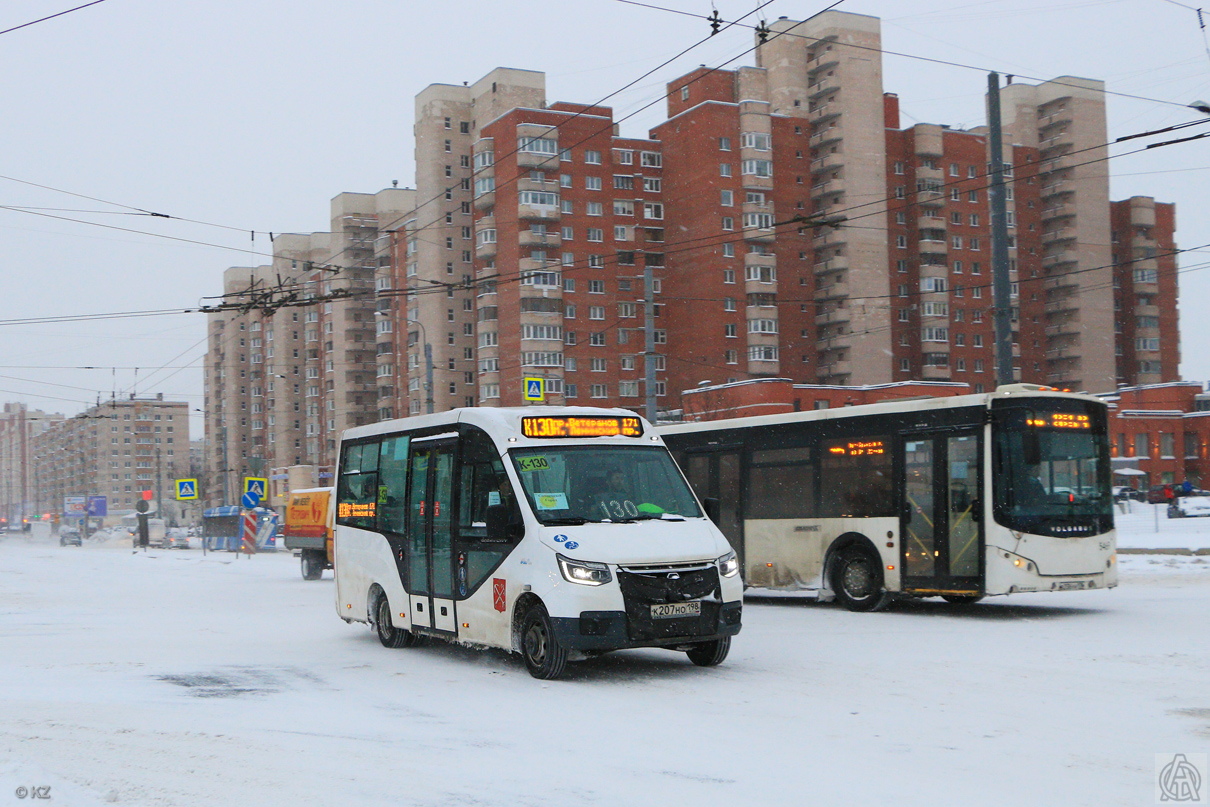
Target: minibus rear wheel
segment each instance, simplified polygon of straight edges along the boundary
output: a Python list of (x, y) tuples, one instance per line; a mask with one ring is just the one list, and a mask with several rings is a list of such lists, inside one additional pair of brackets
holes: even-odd
[(375, 604), (374, 614), (375, 630), (381, 644), (389, 648), (400, 648), (414, 645), (417, 637), (409, 631), (395, 627), (392, 623), (392, 610), (388, 599), (385, 593), (380, 593)]
[(715, 666), (721, 663), (728, 655), (731, 643), (731, 636), (726, 636), (719, 639), (698, 644), (686, 651), (689, 660), (695, 665), (705, 667)]
[(568, 658), (568, 650), (560, 644), (555, 636), (547, 610), (542, 604), (538, 603), (531, 607), (524, 616), (521, 631), (521, 651), (528, 670), (532, 676), (541, 680), (553, 680), (561, 677), (565, 670)]

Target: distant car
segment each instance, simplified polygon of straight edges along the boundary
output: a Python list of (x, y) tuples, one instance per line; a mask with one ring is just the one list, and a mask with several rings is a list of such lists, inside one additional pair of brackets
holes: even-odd
[(60, 546), (82, 546), (82, 535), (78, 529), (71, 527), (62, 527), (59, 532), (59, 540)]
[(1168, 518), (1205, 517), (1210, 517), (1210, 496), (1197, 496), (1191, 495), (1176, 499), (1169, 503), (1167, 512)]
[(1146, 500), (1146, 495), (1144, 492), (1129, 486), (1115, 486), (1113, 489), (1113, 496), (1116, 501), (1123, 501), (1132, 500), (1141, 502)]
[(1153, 504), (1169, 502), (1175, 493), (1172, 489), (1172, 485), (1159, 484), (1151, 486), (1147, 492), (1146, 497), (1146, 501)]
[(187, 529), (177, 527), (168, 529), (163, 540), (163, 548), (169, 548), (189, 549), (190, 544)]

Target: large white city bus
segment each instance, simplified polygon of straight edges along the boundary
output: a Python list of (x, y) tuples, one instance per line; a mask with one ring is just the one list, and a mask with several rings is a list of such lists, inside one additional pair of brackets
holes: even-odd
[(624, 648), (661, 647), (686, 652), (695, 665), (712, 666), (722, 662), (741, 626), (742, 589), (736, 556), (718, 528), (707, 518), (662, 441), (647, 422), (627, 410), (572, 407), (469, 408), (352, 428), (342, 434), (337, 478), (335, 557), (336, 607), (342, 619), (371, 623), (383, 645), (402, 648), (427, 637), (521, 652), (530, 674), (547, 680), (560, 676), (568, 660)]
[(915, 400), (666, 426), (659, 430), (700, 498), (720, 503), (714, 517), (740, 557), (746, 585), (771, 589), (816, 591), (821, 601), (835, 599), (852, 611), (878, 610), (896, 597), (943, 597), (952, 603), (973, 603), (987, 595), (1105, 588), (1117, 585), (1106, 405), (1097, 398), (1018, 383), (986, 394)]

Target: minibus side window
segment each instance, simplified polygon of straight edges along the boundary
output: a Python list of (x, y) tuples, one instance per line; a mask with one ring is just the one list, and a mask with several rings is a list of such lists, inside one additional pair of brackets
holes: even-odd
[[(474, 591), (508, 553), (521, 537), (521, 518), (516, 499), (507, 478), (502, 460), (491, 439), (479, 429), (470, 429), (463, 434), (459, 482), (459, 558), (465, 558), (467, 587), (468, 593)], [(488, 540), (487, 522), (489, 508), (508, 508), (508, 523), (516, 527), (509, 531), (505, 540)]]
[(366, 529), (374, 529), (377, 504), (379, 444), (375, 441), (345, 446), (340, 467), (341, 472), (337, 492), (337, 522), (342, 525)]
[(378, 464), (377, 514), (379, 532), (405, 533), (407, 517), (407, 481), (409, 437), (404, 435), (385, 438), (381, 445)]

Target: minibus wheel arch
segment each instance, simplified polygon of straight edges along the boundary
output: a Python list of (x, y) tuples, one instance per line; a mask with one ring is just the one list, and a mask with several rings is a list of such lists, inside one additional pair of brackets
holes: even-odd
[(534, 605), (543, 604), (541, 598), (531, 592), (525, 592), (519, 597), (514, 605), (511, 626), (511, 645), (513, 652), (521, 652), (521, 634), (524, 617)]

